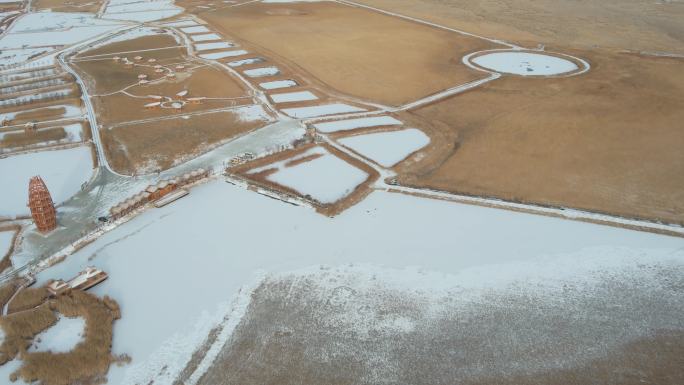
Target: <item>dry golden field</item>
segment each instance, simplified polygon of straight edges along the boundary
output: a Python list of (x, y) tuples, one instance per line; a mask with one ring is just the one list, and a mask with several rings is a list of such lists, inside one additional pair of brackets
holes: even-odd
[(182, 160), (197, 156), (212, 146), (223, 141), (262, 126), (265, 122), (241, 122), (234, 113), (224, 111), (222, 112), (212, 112), (196, 115), (188, 115), (187, 118), (180, 117), (153, 122), (125, 125), (110, 129), (101, 129), (101, 135), (105, 151), (111, 165), (117, 172), (131, 175), (143, 172), (152, 172), (167, 169)]
[(257, 3), (199, 14), (220, 32), (253, 46), (258, 51), (307, 73), (317, 81), (345, 94), (376, 102), (399, 105), (460, 84), (484, 77), (483, 73), (469, 69), (461, 63), (461, 57), (470, 52), (499, 46), (484, 40), (453, 33), (369, 11), (332, 2), (313, 3), (267, 4)]

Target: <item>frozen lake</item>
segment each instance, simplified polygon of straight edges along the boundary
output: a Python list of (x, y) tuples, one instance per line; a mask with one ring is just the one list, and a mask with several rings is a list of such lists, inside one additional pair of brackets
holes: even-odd
[(578, 66), (572, 61), (555, 56), (537, 53), (508, 51), (509, 52), (494, 52), (478, 56), (471, 61), (480, 66), (497, 72), (527, 76), (546, 76), (562, 74), (578, 70)]
[[(158, 383), (170, 383), (211, 329), (227, 314), (241, 287), (251, 287), (263, 272), (285, 272), (318, 265), (370, 264), (384, 268), (408, 269), (433, 272), (454, 285), (461, 283), (487, 290), (492, 281), (489, 271), (510, 274), (527, 273), (542, 260), (548, 271), (567, 272), (581, 268), (593, 269), (594, 265), (613, 266), (635, 262), (656, 264), (660, 261), (674, 260), (681, 264), (684, 257), (677, 249), (684, 247), (683, 239), (560, 219), (383, 192), (374, 192), (363, 201), (335, 218), (322, 216), (307, 208), (290, 205), (220, 181), (215, 181), (192, 190), (190, 196), (160, 209), (152, 209), (107, 234), (57, 265), (37, 276), (40, 284), (51, 278), (71, 277), (86, 266), (95, 265), (109, 273), (110, 278), (93, 289), (96, 294), (112, 296), (121, 306), (122, 318), (115, 323), (113, 350), (115, 354), (126, 353), (134, 359), (130, 365), (110, 368), (109, 384)], [(166, 370), (162, 376), (157, 373), (165, 365)]]

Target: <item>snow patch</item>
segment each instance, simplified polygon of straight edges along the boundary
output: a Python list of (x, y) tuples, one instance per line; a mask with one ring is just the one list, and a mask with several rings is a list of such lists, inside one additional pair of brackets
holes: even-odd
[(341, 103), (333, 103), (335, 104), (330, 104), (307, 107), (293, 108), (282, 109), (283, 112), (288, 115), (295, 118), (307, 118), (353, 112), (363, 112), (367, 110), (365, 109)]
[(402, 122), (390, 116), (380, 116), (376, 117), (371, 117), (337, 121), (313, 124), (314, 126), (319, 132), (327, 133), (351, 130), (361, 128), (365, 128), (383, 126), (402, 125)]
[(32, 345), (28, 350), (30, 352), (42, 352), (65, 353), (74, 349), (80, 342), (84, 341), (86, 323), (84, 319), (80, 317), (72, 318), (64, 317), (60, 316), (56, 324), (47, 329), (36, 336)]
[(421, 131), (414, 128), (404, 130), (374, 133), (343, 138), (338, 140), (342, 144), (369, 159), (370, 159), (384, 167), (391, 167), (403, 160), (412, 153), (428, 145), (431, 139)]

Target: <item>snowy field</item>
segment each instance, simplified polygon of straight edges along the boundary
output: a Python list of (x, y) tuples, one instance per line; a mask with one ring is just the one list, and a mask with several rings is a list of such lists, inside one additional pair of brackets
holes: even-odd
[(8, 30), (6, 34), (0, 37), (0, 49), (11, 48), (43, 47), (47, 44), (52, 46), (72, 44), (98, 36), (122, 27), (123, 23), (116, 21), (97, 19), (94, 14), (82, 13), (36, 12), (23, 15), (16, 20)]
[(214, 42), (210, 43), (207, 43), (195, 44), (195, 49), (198, 51), (204, 51), (209, 50), (222, 49), (234, 47), (235, 46), (231, 43), (227, 42)]
[(186, 33), (187, 34), (192, 34), (207, 33), (211, 32), (209, 29), (204, 26), (189, 26), (191, 27), (186, 27), (180, 28), (182, 32)]
[(28, 350), (30, 352), (45, 352), (49, 351), (55, 353), (63, 353), (71, 351), (76, 345), (84, 340), (86, 321), (80, 317), (71, 318), (60, 316), (56, 324), (39, 334), (34, 338), (34, 342)]
[(576, 64), (569, 60), (550, 55), (541, 54), (526, 52), (495, 52), (479, 56), (471, 61), (482, 67), (499, 72), (527, 76), (543, 76), (556, 75), (576, 71), (578, 68)]
[(423, 132), (417, 129), (412, 128), (398, 131), (383, 132), (360, 135), (339, 139), (340, 143), (349, 148), (384, 167), (391, 167), (402, 161), (409, 155), (428, 145), (431, 140)]
[(270, 66), (272, 67), (265, 67), (252, 69), (243, 71), (244, 74), (252, 78), (259, 77), (273, 76), (277, 75), (281, 72), (280, 71), (277, 67), (274, 67)]
[(32, 176), (39, 175), (43, 178), (56, 204), (63, 202), (80, 190), (82, 184), (88, 181), (93, 171), (93, 166), (90, 148), (86, 145), (62, 150), (45, 151), (20, 155), (12, 156), (0, 160), (0, 183), (3, 187), (2, 200), (0, 200), (0, 215), (26, 215), (30, 213), (27, 206), (28, 198), (28, 186), (29, 180)]
[(9, 251), (14, 234), (14, 231), (0, 231), (0, 258), (2, 258)]
[(314, 127), (319, 131), (325, 133), (352, 130), (360, 128), (364, 128), (385, 126), (402, 125), (402, 122), (390, 116), (379, 116), (375, 117), (372, 117), (353, 119), (314, 124)]
[(282, 168), (266, 178), (270, 181), (292, 189), (304, 196), (308, 195), (319, 202), (326, 204), (333, 203), (349, 195), (354, 189), (368, 178), (368, 174), (324, 150), (323, 155), (315, 159), (289, 167)]
[(275, 103), (280, 103), (293, 102), (306, 101), (317, 100), (318, 98), (316, 95), (309, 91), (302, 91), (298, 92), (275, 94), (270, 95), (271, 100)]
[(214, 33), (206, 33), (208, 34), (195, 35), (191, 35), (190, 38), (193, 42), (201, 42), (206, 41), (221, 40), (222, 38), (218, 34)]
[(243, 50), (235, 50), (231, 51), (225, 51), (213, 53), (203, 54), (198, 55), (202, 58), (213, 60), (216, 60), (228, 57), (232, 57), (244, 55), (248, 53), (247, 51)]
[(231, 67), (240, 67), (240, 66), (253, 64), (262, 62), (265, 60), (262, 58), (257, 58), (259, 57), (255, 58), (251, 58), (233, 61), (232, 61), (227, 64)]
[(307, 118), (354, 112), (361, 112), (366, 111), (365, 109), (341, 103), (333, 103), (335, 104), (330, 104), (308, 107), (292, 108), (282, 109), (283, 112), (288, 115), (295, 118)]
[[(110, 278), (92, 290), (99, 295), (110, 295), (121, 304), (122, 319), (115, 323), (113, 349), (115, 354), (128, 353), (133, 359), (131, 364), (110, 369), (109, 384), (160, 383), (170, 383), (212, 327), (230, 312), (230, 303), (240, 298), (238, 292), (241, 287), (254, 287), (264, 272), (286, 272), (311, 266), (365, 264), (394, 269), (410, 279), (416, 274), (430, 274), (453, 286), (463, 285), (483, 293), (500, 285), (499, 276), (526, 276), (537, 271), (539, 264), (546, 266), (537, 273), (569, 274), (637, 263), (654, 264), (669, 262), (684, 263), (683, 239), (534, 215), (413, 197), (400, 194), (377, 192), (335, 218), (324, 217), (307, 208), (290, 205), (220, 181), (194, 188), (189, 197), (160, 209), (152, 209), (100, 238), (63, 262), (40, 274), (38, 285), (51, 278), (71, 277), (90, 264), (108, 271)], [(156, 270), (155, 285), (149, 284), (149, 270)], [(167, 369), (161, 377), (158, 372), (165, 365)]]
[(265, 82), (259, 84), (259, 85), (262, 89), (271, 90), (277, 89), (288, 88), (293, 87), (298, 85), (296, 81), (292, 80), (281, 80), (277, 81)]

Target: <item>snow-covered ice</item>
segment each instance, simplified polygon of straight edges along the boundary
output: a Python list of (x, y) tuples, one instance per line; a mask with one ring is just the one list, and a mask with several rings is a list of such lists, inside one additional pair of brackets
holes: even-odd
[(412, 153), (428, 145), (430, 141), (429, 137), (419, 130), (414, 128), (404, 130), (373, 133), (369, 134), (353, 136), (340, 139), (338, 141), (345, 146), (385, 167), (392, 167), (404, 159)]
[(36, 336), (33, 343), (28, 351), (31, 352), (45, 352), (49, 351), (55, 353), (63, 353), (71, 351), (76, 345), (84, 340), (86, 323), (84, 319), (80, 317), (71, 318), (60, 316), (56, 324), (47, 329)]
[(32, 176), (39, 175), (43, 178), (56, 204), (63, 202), (80, 190), (82, 184), (88, 181), (93, 171), (91, 151), (88, 146), (79, 146), (68, 149), (45, 151), (12, 156), (0, 160), (0, 183), (3, 187), (0, 203), (0, 215), (25, 215), (30, 212), (27, 206), (28, 198), (28, 186), (29, 180)]
[(193, 26), (180, 28), (182, 32), (186, 33), (187, 34), (191, 34), (206, 33), (211, 32), (208, 28), (202, 25), (198, 25), (200, 26)]
[(543, 76), (556, 75), (576, 71), (579, 67), (572, 61), (555, 56), (545, 54), (537, 53), (513, 51), (505, 52), (494, 52), (475, 57), (472, 61), (479, 66), (499, 72), (527, 76)]
[[(282, 272), (324, 264), (335, 266), (362, 263), (400, 269), (415, 265), (412, 270), (432, 272), (448, 279), (455, 286), (464, 278), (470, 286), (479, 284), (484, 290), (498, 281), (489, 272), (529, 272), (541, 259), (563, 273), (581, 267), (585, 269), (611, 261), (614, 266), (626, 261), (684, 260), (684, 239), (555, 218), (377, 191), (336, 218), (325, 217), (307, 208), (290, 205), (220, 181), (193, 188), (189, 197), (163, 208), (150, 210), (108, 233), (61, 263), (38, 275), (38, 286), (50, 278), (71, 277), (90, 264), (108, 271), (109, 279), (91, 290), (98, 295), (110, 295), (121, 304), (123, 316), (115, 325), (113, 349), (115, 354), (128, 353), (133, 358), (132, 364), (110, 368), (110, 384), (124, 385), (149, 382), (170, 383), (208, 333), (230, 309), (229, 305), (241, 286), (251, 286), (257, 271)], [(155, 285), (149, 283), (149, 271), (155, 271)], [(168, 368), (159, 378), (160, 368)], [(559, 259), (569, 262), (553, 265)]]
[(214, 33), (206, 33), (208, 34), (192, 35), (191, 34), (190, 39), (194, 42), (201, 42), (206, 41), (221, 40), (222, 38), (218, 34)]
[(251, 105), (247, 106), (243, 106), (231, 111), (236, 114), (241, 121), (267, 121), (271, 120), (271, 118), (261, 105)]
[(288, 115), (295, 118), (307, 118), (354, 112), (362, 112), (366, 111), (365, 109), (341, 103), (335, 103), (329, 104), (307, 107), (291, 108), (282, 109), (283, 112)]
[(175, 16), (181, 13), (182, 9), (179, 8), (175, 9), (168, 9), (152, 10), (131, 12), (119, 13), (109, 13), (104, 15), (105, 18), (126, 21), (143, 22), (147, 22), (165, 19)]
[(319, 132), (327, 133), (351, 130), (360, 128), (364, 128), (384, 126), (402, 125), (402, 122), (390, 116), (377, 116), (371, 117), (334, 121), (332, 122), (318, 123), (314, 124), (314, 126)]
[(244, 74), (252, 78), (259, 77), (274, 76), (279, 74), (280, 70), (276, 67), (270, 66), (271, 67), (266, 67), (251, 69), (243, 71)]
[(195, 44), (194, 48), (198, 51), (204, 51), (209, 50), (222, 49), (234, 47), (235, 46), (231, 43), (227, 42), (214, 42), (210, 43), (207, 43)]
[(212, 60), (216, 60), (228, 57), (232, 57), (244, 55), (248, 53), (247, 51), (243, 50), (234, 50), (232, 51), (225, 51), (213, 53), (205, 54), (200, 54), (199, 56), (203, 58)]
[(244, 65), (248, 65), (263, 62), (264, 60), (265, 59), (258, 57), (254, 58), (251, 58), (233, 61), (226, 63), (231, 67), (239, 67)]
[(296, 81), (287, 79), (289, 80), (282, 80), (267, 82), (260, 83), (259, 85), (262, 89), (269, 90), (288, 88), (293, 87), (298, 85)]
[(317, 100), (318, 98), (316, 95), (309, 91), (303, 91), (299, 92), (295, 92), (276, 94), (271, 94), (270, 96), (271, 100), (275, 103), (282, 103), (291, 102), (306, 101)]
[(14, 231), (0, 231), (0, 258), (1, 258), (9, 251), (14, 235)]
[(292, 166), (283, 168), (268, 176), (267, 179), (273, 182), (292, 189), (303, 195), (307, 195), (324, 204), (333, 203), (349, 195), (354, 189), (368, 178), (368, 174), (339, 158), (325, 151), (324, 155), (309, 161)]
[(15, 359), (0, 366), (0, 381), (7, 381), (7, 383), (14, 385), (31, 385), (20, 378), (15, 382), (9, 382), (10, 375), (16, 371), (21, 367), (22, 363), (19, 359)]

